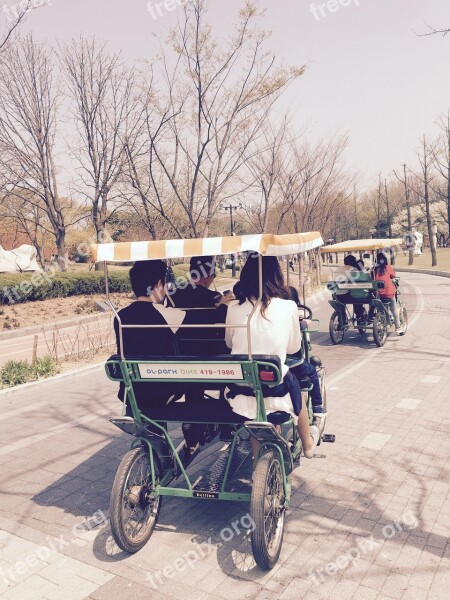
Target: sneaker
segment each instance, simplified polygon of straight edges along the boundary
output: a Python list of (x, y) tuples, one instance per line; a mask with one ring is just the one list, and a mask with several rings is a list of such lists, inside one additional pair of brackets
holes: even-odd
[(397, 328), (396, 329), (396, 334), (399, 336), (403, 335), (404, 331), (403, 333), (403, 328), (401, 327)]
[(313, 447), (311, 450), (307, 450), (309, 451), (304, 450), (304, 456), (309, 459), (314, 457), (315, 451), (315, 449), (319, 440), (320, 435), (319, 430), (315, 425), (311, 425), (313, 426), (310, 426), (310, 433), (311, 437), (313, 440)]
[(319, 405), (317, 406), (313, 406), (313, 416), (327, 416), (327, 412), (324, 406), (323, 405)]

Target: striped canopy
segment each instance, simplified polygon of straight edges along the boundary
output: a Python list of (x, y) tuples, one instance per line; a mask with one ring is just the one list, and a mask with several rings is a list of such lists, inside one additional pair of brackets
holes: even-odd
[(184, 257), (233, 254), (248, 251), (255, 251), (263, 255), (275, 256), (302, 253), (323, 245), (323, 241), (320, 232), (310, 232), (306, 233), (288, 234), (282, 235), (264, 234), (206, 238), (182, 239), (135, 242), (106, 243), (93, 245), (92, 249), (95, 262), (134, 262), (144, 260), (177, 258)]
[(396, 238), (394, 239), (373, 239), (351, 240), (331, 245), (321, 247), (321, 253), (334, 253), (379, 250), (394, 247), (401, 247), (403, 243), (403, 238)]

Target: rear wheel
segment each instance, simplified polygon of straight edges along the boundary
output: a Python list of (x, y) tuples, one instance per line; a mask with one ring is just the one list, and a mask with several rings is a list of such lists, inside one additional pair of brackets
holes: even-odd
[[(135, 553), (145, 545), (152, 535), (158, 516), (161, 503), (161, 496), (155, 495), (152, 480), (149, 452), (146, 447), (140, 446), (126, 453), (118, 468), (111, 493), (110, 508), (112, 534), (117, 545), (127, 553)], [(156, 479), (160, 477), (160, 464), (157, 456), (153, 453)]]
[(285, 498), (281, 465), (278, 457), (273, 449), (262, 455), (258, 461), (253, 476), (253, 484), (250, 507), (250, 513), (255, 525), (254, 529), (251, 534), (251, 542), (254, 558), (259, 567), (264, 570), (270, 570), (275, 566), (280, 554), (283, 540), (285, 517)]
[(384, 312), (377, 312), (374, 318), (373, 327), (373, 334), (375, 342), (378, 347), (382, 347), (386, 341), (387, 335), (387, 328), (388, 330), (387, 320)]
[(401, 335), (405, 335), (406, 332), (408, 327), (408, 318), (406, 308), (402, 305), (399, 309), (399, 318), (402, 331), (401, 330)]
[(337, 345), (341, 343), (344, 337), (345, 330), (343, 320), (341, 314), (336, 311), (334, 311), (330, 319), (329, 328), (329, 332), (331, 340), (333, 344)]

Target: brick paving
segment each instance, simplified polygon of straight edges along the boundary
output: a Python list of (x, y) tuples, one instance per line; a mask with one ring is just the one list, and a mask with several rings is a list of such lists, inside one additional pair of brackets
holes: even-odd
[[(320, 446), (321, 457), (303, 461), (293, 474), (293, 492), (280, 562), (269, 574), (255, 567), (248, 537), (240, 534), (225, 542), (219, 534), (249, 511), (245, 504), (165, 499), (154, 535), (143, 550), (128, 557), (113, 544), (107, 520), (100, 523), (102, 514), (107, 516), (111, 486), (118, 463), (128, 447), (129, 439), (109, 424), (107, 416), (120, 412), (113, 384), (98, 370), (0, 396), (0, 600), (40, 600), (191, 599), (320, 600), (331, 598), (338, 600), (438, 600), (450, 597), (450, 479), (448, 469), (450, 450), (450, 412), (447, 393), (450, 387), (450, 281), (426, 275), (403, 274), (402, 286), (412, 327), (403, 339), (390, 335), (384, 349), (377, 349), (370, 338), (348, 333), (341, 347), (330, 346), (327, 330), (330, 309), (323, 298), (314, 307), (322, 322), (321, 332), (313, 337), (314, 349), (327, 367), (330, 411), (327, 430), (337, 435), (336, 444)], [(222, 444), (218, 444), (198, 456), (208, 465)]]

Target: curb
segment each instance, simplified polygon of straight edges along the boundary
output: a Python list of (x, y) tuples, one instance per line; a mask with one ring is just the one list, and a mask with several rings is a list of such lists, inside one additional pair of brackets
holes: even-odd
[(441, 271), (437, 271), (421, 269), (417, 269), (399, 268), (395, 266), (394, 265), (395, 271), (405, 273), (411, 273), (422, 274), (433, 275), (441, 277), (450, 278), (450, 272)]
[(112, 313), (108, 312), (109, 313), (101, 313), (92, 315), (88, 315), (84, 317), (74, 318), (61, 321), (52, 322), (47, 324), (31, 326), (30, 327), (20, 328), (13, 331), (1, 332), (0, 335), (0, 342), (21, 337), (26, 337), (34, 334), (75, 326), (81, 323), (93, 322), (99, 319), (111, 318)]
[(0, 390), (0, 398), (4, 396), (12, 394), (41, 384), (50, 383), (60, 379), (63, 379), (70, 376), (79, 374), (104, 366), (105, 361), (76, 369), (74, 369), (51, 377), (30, 382), (23, 384), (18, 385), (13, 387)]

